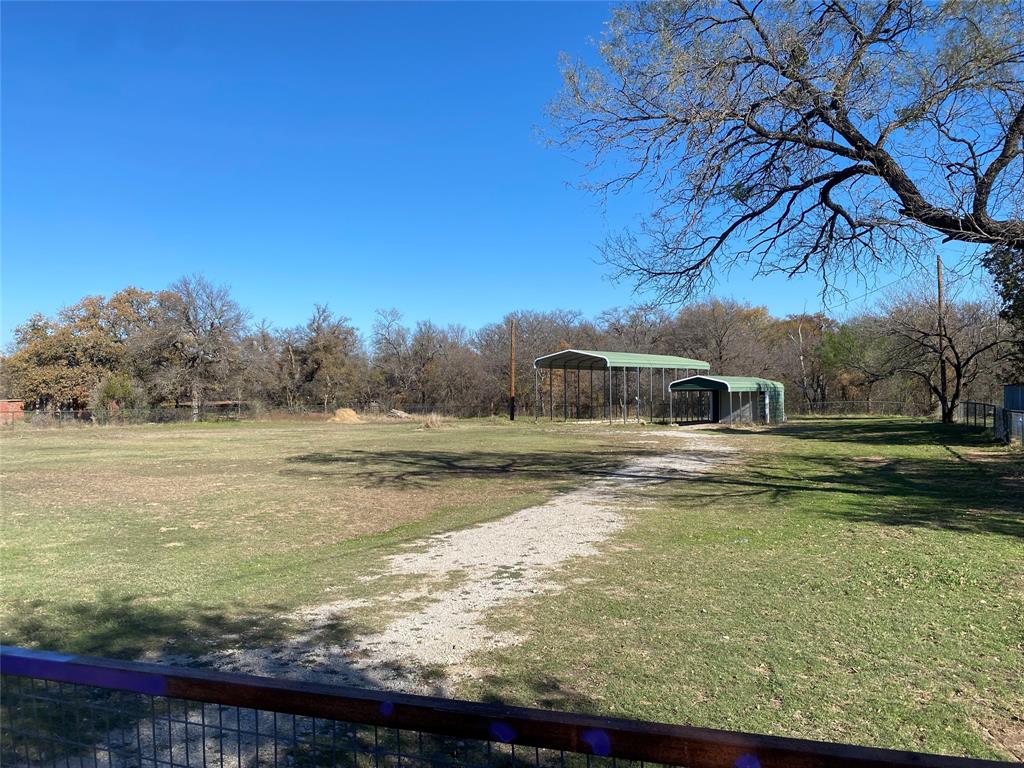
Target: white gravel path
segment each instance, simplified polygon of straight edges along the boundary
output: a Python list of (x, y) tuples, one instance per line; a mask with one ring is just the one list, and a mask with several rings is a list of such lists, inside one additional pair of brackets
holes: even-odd
[(446, 685), (475, 672), (466, 664), (475, 651), (516, 642), (516, 636), (494, 633), (486, 627), (486, 618), (498, 606), (533, 595), (554, 593), (564, 588), (556, 576), (568, 561), (598, 553), (600, 545), (624, 527), (630, 513), (642, 508), (638, 493), (655, 483), (684, 481), (705, 472), (729, 453), (713, 432), (691, 429), (641, 433), (643, 441), (670, 445), (666, 452), (638, 458), (621, 468), (547, 502), (477, 526), (433, 536), (409, 546), (406, 551), (388, 558), (376, 579), (414, 575), (421, 586), (389, 595), (379, 607), (393, 611), (396, 604), (418, 601), (419, 607), (398, 617), (380, 632), (357, 637), (344, 643), (328, 642), (323, 636), (326, 628), (356, 608), (367, 608), (367, 601), (340, 601), (301, 611), (294, 615), (308, 628), (285, 644), (261, 648), (240, 648), (211, 654), (201, 660), (224, 670), (428, 693), (446, 693)]

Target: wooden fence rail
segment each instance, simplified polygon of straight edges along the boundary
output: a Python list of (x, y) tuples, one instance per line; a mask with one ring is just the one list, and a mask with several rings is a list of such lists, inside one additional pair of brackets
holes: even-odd
[[(236, 733), (242, 731), (242, 711), (273, 713), (275, 733), (279, 714), (311, 718), (314, 742), (318, 724), (323, 735), (326, 722), (353, 724), (419, 735), (430, 734), (457, 738), (464, 752), (467, 741), (483, 743), (487, 756), (511, 747), (512, 765), (570, 765), (573, 754), (585, 759), (580, 765), (622, 766), (622, 760), (694, 768), (791, 768), (905, 766), (924, 768), (982, 768), (1011, 765), (1001, 762), (638, 721), (315, 684), (204, 670), (118, 661), (5, 647), (0, 648), (0, 673), (5, 677), (4, 721), (7, 728), (17, 716), (10, 683), (56, 686), (59, 696), (34, 695), (24, 714), (37, 714), (41, 705), (57, 706), (72, 698), (65, 683), (74, 688), (127, 692), (151, 701), (134, 711), (158, 713), (154, 700), (200, 702), (204, 739), (216, 726), (204, 709), (210, 704), (235, 708)], [(191, 759), (186, 748), (165, 761), (158, 757), (148, 735), (150, 725), (122, 726), (123, 730), (139, 732), (137, 760), (133, 747), (122, 752), (105, 747), (107, 756), (96, 765), (208, 765), (208, 745), (193, 746)], [(467, 761), (449, 755), (441, 762), (422, 755), (403, 764), (401, 754), (383, 762), (371, 749), (369, 765), (496, 765), (495, 761)], [(201, 727), (198, 719), (192, 721), (187, 714), (169, 719), (194, 733)], [(306, 732), (292, 725), (288, 748), (297, 749)], [(34, 764), (32, 756), (45, 754), (27, 747), (20, 753), (15, 742), (13, 755), (25, 754), (22, 764)], [(256, 719), (256, 760), (245, 765), (263, 765), (259, 757), (260, 719)], [(354, 765), (325, 759), (323, 754), (312, 765)], [(17, 738), (30, 740), (33, 734), (21, 725)], [(541, 759), (541, 750), (554, 750), (555, 761)], [(274, 743), (273, 764), (277, 765), (278, 745)], [(225, 765), (222, 733), (220, 763)], [(287, 764), (298, 764), (294, 750)], [(368, 744), (379, 742), (376, 730)], [(240, 740), (238, 766), (243, 763)], [(168, 703), (167, 713), (178, 711)]]

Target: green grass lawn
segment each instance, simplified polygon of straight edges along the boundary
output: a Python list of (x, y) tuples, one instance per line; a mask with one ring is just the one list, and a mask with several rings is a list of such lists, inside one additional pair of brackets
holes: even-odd
[[(576, 561), (560, 575), (568, 589), (511, 605), (490, 619), (496, 628), (517, 632), (523, 643), (481, 654), (475, 662), (490, 673), (460, 687), (465, 696), (709, 726), (959, 754), (1024, 758), (1024, 464), (1021, 453), (993, 446), (980, 431), (903, 419), (802, 420), (767, 430), (720, 429), (708, 437), (735, 447), (734, 459), (696, 480), (663, 482), (640, 493), (629, 525), (597, 557)], [(494, 518), (539, 501), (658, 447), (635, 429), (494, 421), (461, 422), (436, 431), (408, 425), (259, 424), (2, 431), (3, 465), (2, 638), (6, 642), (126, 658), (157, 650), (195, 653), (228, 638), (234, 645), (280, 640), (295, 629), (279, 616), (294, 608), (388, 588), (377, 581), (359, 582), (386, 555), (423, 535)], [(362, 631), (354, 624), (337, 628), (339, 634)]]
[(560, 594), (515, 607), (494, 618), (495, 625), (527, 636), (526, 645), (494, 651), (477, 661), (496, 672), (465, 688), (466, 695), (706, 726), (950, 753), (1024, 759), (1024, 466), (1020, 455), (994, 446), (978, 431), (908, 420), (838, 419), (794, 422), (766, 431), (726, 430), (743, 458), (695, 482), (664, 484), (654, 492), (656, 510), (643, 513), (605, 558), (583, 562), (565, 576), (573, 586)]

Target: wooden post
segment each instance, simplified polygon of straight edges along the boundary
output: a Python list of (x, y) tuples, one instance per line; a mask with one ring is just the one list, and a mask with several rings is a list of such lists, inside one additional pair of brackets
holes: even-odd
[(510, 322), (510, 388), (509, 415), (510, 421), (514, 421), (516, 413), (516, 365), (515, 342), (515, 319), (511, 317)]
[(653, 368), (649, 368), (649, 402), (650, 420), (653, 425), (654, 419), (654, 411), (653, 404), (654, 406), (653, 395)]

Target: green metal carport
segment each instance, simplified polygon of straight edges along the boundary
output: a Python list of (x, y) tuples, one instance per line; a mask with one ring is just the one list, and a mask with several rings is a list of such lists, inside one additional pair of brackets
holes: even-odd
[(777, 423), (785, 421), (784, 400), (784, 385), (777, 381), (756, 377), (724, 376), (707, 376), (697, 375), (674, 381), (669, 386), (670, 392), (712, 392), (710, 421), (730, 423), (736, 422), (767, 423)]
[[(659, 405), (665, 409), (661, 418), (668, 414), (665, 401), (671, 398), (666, 384), (681, 372), (709, 371), (708, 362), (677, 356), (590, 350), (567, 349), (535, 358), (535, 384), (534, 417), (538, 418), (536, 409), (541, 399), (541, 370), (548, 370), (548, 384), (549, 412), (553, 418), (554, 409), (555, 371), (561, 370), (561, 381), (563, 418), (568, 420), (570, 409), (569, 397), (570, 385), (568, 373), (575, 370), (575, 409), (577, 418), (581, 418), (582, 395), (587, 394), (586, 411), (591, 419), (595, 414), (595, 405), (600, 405), (609, 421), (614, 418), (613, 405), (617, 400), (623, 422), (629, 419), (630, 400), (633, 400), (636, 421), (640, 420), (645, 409), (654, 420)], [(586, 393), (581, 392), (581, 373), (589, 370), (589, 386)], [(600, 391), (595, 388), (593, 371), (603, 371), (604, 381), (600, 383)], [(661, 383), (655, 386), (655, 371), (661, 369)], [(647, 387), (643, 387), (642, 370), (648, 370)], [(629, 386), (635, 372), (635, 388)], [(655, 394), (661, 395), (661, 403)], [(619, 381), (615, 381), (617, 371)], [(647, 397), (644, 403), (645, 388)]]

